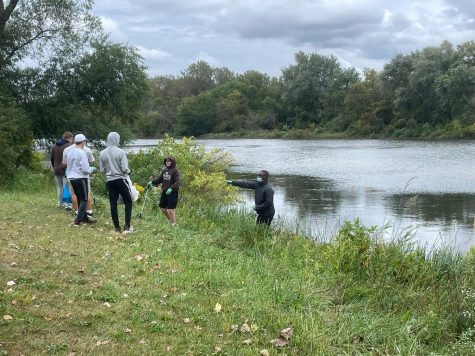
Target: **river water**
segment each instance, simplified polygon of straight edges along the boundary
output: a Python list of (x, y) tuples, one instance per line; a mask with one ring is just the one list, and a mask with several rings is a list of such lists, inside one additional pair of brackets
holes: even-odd
[[(237, 139), (233, 140), (196, 140), (207, 148), (217, 147), (233, 153), (235, 161), (229, 173), (229, 179), (254, 179), (258, 170), (265, 169), (271, 173), (270, 181), (275, 191), (276, 225), (284, 224), (307, 234), (323, 239), (333, 235), (345, 220), (359, 219), (366, 225), (386, 226), (384, 237), (395, 240), (411, 234), (414, 242), (429, 250), (443, 246), (463, 251), (475, 244), (474, 216), (475, 212), (475, 172), (472, 161), (475, 157), (475, 141), (405, 141), (383, 140), (286, 140)], [(134, 150), (156, 144), (158, 140), (138, 140), (131, 145)], [(241, 190), (247, 207), (254, 205), (252, 191)]]

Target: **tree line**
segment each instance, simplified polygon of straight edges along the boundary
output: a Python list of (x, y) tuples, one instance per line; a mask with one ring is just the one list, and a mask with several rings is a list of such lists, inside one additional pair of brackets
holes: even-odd
[(290, 137), (337, 135), (349, 137), (475, 137), (474, 113), (475, 75), (475, 42), (471, 41), (455, 46), (446, 41), (435, 47), (428, 47), (406, 55), (400, 54), (391, 59), (381, 71), (366, 69), (361, 73), (354, 68), (344, 68), (335, 56), (296, 52), (294, 63), (282, 69), (281, 75), (275, 77), (253, 70), (237, 74), (225, 67), (214, 67), (202, 60), (191, 64), (178, 75), (165, 75), (148, 78), (143, 60), (135, 47), (112, 42), (102, 28), (99, 19), (91, 13), (93, 0), (12, 0), (0, 2), (0, 170), (2, 178), (12, 176), (17, 168), (31, 164), (33, 146), (39, 138), (51, 143), (65, 131), (80, 130), (98, 143), (111, 130), (118, 131), (125, 140), (135, 137), (157, 137), (164, 134), (195, 136), (217, 133), (240, 134), (260, 132), (289, 133)]
[(147, 79), (149, 91), (143, 107), (143, 113), (133, 129), (140, 136), (155, 137), (164, 132), (172, 132), (181, 135), (200, 135), (214, 133), (266, 130), (294, 131), (303, 130), (316, 135), (338, 134), (349, 137), (449, 137), (458, 138), (475, 137), (474, 115), (475, 83), (475, 42), (471, 41), (455, 46), (445, 41), (438, 46), (425, 48), (406, 55), (400, 54), (391, 59), (380, 72), (367, 68), (361, 74), (354, 68), (344, 68), (335, 56), (298, 52), (295, 56), (295, 63), (283, 68), (280, 77), (274, 77), (252, 70), (238, 75), (225, 68), (215, 68), (203, 61), (194, 62), (178, 76), (159, 76)]

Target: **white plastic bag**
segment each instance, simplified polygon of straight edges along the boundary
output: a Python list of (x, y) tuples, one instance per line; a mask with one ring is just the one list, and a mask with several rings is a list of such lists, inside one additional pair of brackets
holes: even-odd
[[(139, 194), (139, 192), (133, 184), (130, 178), (130, 176), (127, 176), (127, 181), (130, 188), (131, 198), (132, 198), (132, 202), (136, 202), (138, 200), (140, 192)], [(119, 195), (118, 200), (118, 204), (123, 204), (123, 199), (121, 195)]]

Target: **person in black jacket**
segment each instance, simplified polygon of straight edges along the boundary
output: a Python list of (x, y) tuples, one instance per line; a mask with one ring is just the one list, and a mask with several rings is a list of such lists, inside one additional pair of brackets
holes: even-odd
[(275, 212), (273, 200), (274, 191), (268, 182), (269, 174), (267, 170), (261, 170), (258, 174), (255, 181), (238, 181), (228, 180), (227, 183), (234, 186), (255, 190), (255, 204), (254, 209), (257, 214), (256, 224), (265, 224), (269, 227), (274, 217)]

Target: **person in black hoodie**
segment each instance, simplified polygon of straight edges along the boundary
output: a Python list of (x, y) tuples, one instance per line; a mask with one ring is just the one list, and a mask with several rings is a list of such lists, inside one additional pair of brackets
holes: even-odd
[(227, 183), (234, 186), (255, 190), (255, 204), (254, 209), (257, 214), (256, 224), (265, 224), (269, 227), (274, 217), (275, 211), (273, 200), (274, 192), (268, 181), (269, 173), (265, 170), (260, 170), (255, 181), (238, 181), (228, 180)]
[(66, 132), (62, 135), (62, 139), (57, 141), (53, 147), (51, 153), (51, 159), (50, 159), (54, 174), (55, 178), (55, 184), (57, 192), (57, 207), (63, 207), (63, 190), (65, 182), (65, 168), (62, 164), (63, 153), (64, 149), (72, 145), (73, 139), (73, 134), (70, 132)]
[(152, 180), (147, 183), (147, 189), (149, 189), (153, 186), (157, 186), (161, 184), (162, 191), (159, 204), (160, 209), (167, 218), (171, 225), (176, 225), (176, 215), (175, 211), (178, 200), (178, 191), (180, 184), (180, 175), (176, 165), (176, 161), (174, 157), (170, 156), (164, 159), (164, 167), (160, 175), (157, 179)]

